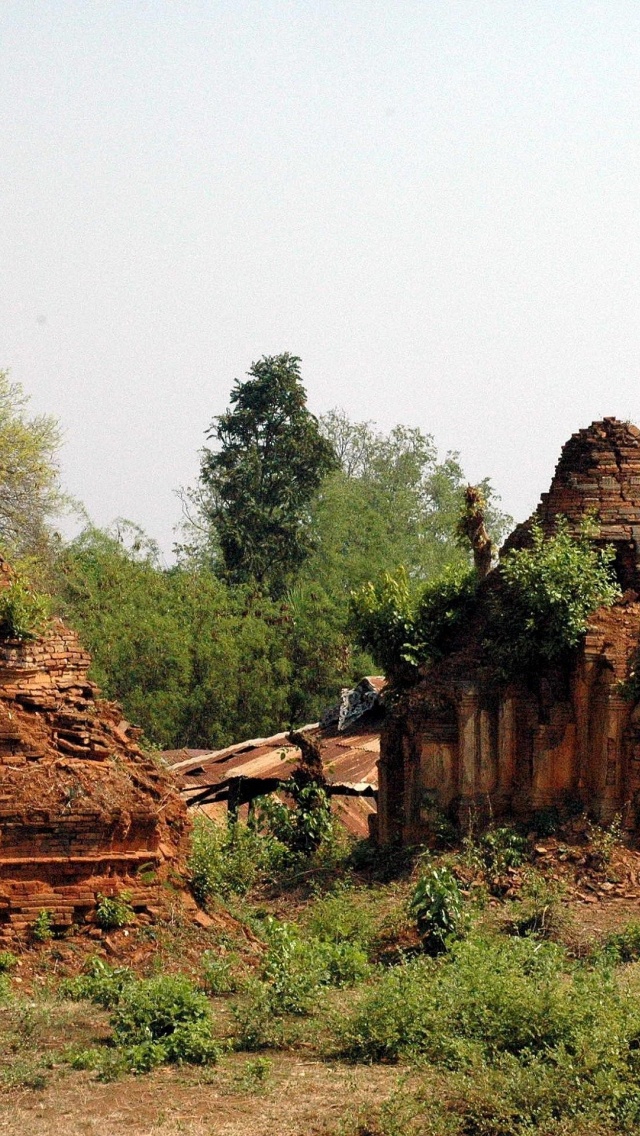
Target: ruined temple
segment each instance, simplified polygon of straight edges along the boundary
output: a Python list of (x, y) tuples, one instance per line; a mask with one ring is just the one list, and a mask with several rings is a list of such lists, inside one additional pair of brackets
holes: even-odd
[[(592, 616), (581, 647), (560, 666), (549, 666), (543, 673), (505, 685), (486, 679), (491, 670), (477, 622), (472, 619), (459, 635), (452, 652), (440, 662), (423, 668), (416, 684), (393, 699), (382, 734), (379, 773), (378, 839), (384, 843), (397, 840), (407, 843), (426, 838), (437, 810), (460, 822), (471, 814), (483, 820), (508, 816), (530, 821), (539, 810), (587, 810), (605, 823), (620, 812), (628, 829), (640, 829), (640, 705), (624, 696), (624, 687), (640, 643), (640, 430), (629, 424), (608, 418), (574, 434), (563, 448), (549, 492), (543, 495), (533, 517), (513, 531), (500, 553), (527, 545), (533, 521), (552, 534), (559, 515), (566, 517), (571, 531), (578, 533), (587, 515), (595, 519), (594, 542), (615, 548), (614, 567), (623, 595), (612, 607), (598, 609)], [(479, 605), (501, 586), (499, 565), (479, 584)]]
[[(83, 650), (75, 634), (56, 619), (44, 637), (31, 641), (0, 639), (0, 944), (24, 939), (41, 911), (46, 910), (55, 929), (92, 920), (98, 898), (125, 891), (134, 909), (152, 914), (162, 909), (167, 892), (161, 885), (171, 878), (181, 887), (188, 826), (185, 808), (170, 777), (138, 748), (139, 732), (125, 721), (117, 705), (98, 699), (96, 686), (88, 678), (90, 656)], [(0, 560), (0, 588), (9, 585), (12, 577), (6, 563)]]

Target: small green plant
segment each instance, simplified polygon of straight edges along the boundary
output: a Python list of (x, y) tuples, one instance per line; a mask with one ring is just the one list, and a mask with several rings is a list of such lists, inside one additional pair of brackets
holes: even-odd
[(200, 903), (205, 904), (215, 896), (245, 895), (262, 874), (268, 877), (281, 870), (288, 861), (288, 850), (271, 835), (258, 832), (255, 827), (231, 821), (226, 825), (218, 825), (205, 816), (196, 817), (194, 826), (189, 864), (194, 895)]
[(112, 1013), (111, 1020), (116, 1044), (126, 1049), (135, 1071), (143, 1072), (161, 1062), (204, 1064), (215, 1062), (220, 1051), (213, 1038), (208, 999), (185, 976), (162, 976), (157, 978), (145, 979), (125, 985)]
[(438, 953), (445, 949), (447, 940), (461, 931), (463, 923), (464, 903), (457, 879), (448, 867), (429, 867), (424, 870), (415, 887), (409, 903), (409, 912), (414, 919), (426, 949), (431, 953)]
[(232, 968), (233, 958), (216, 954), (210, 950), (206, 950), (202, 956), (202, 987), (208, 995), (217, 996), (236, 992), (238, 984)]
[(487, 874), (491, 877), (502, 877), (509, 868), (517, 868), (522, 864), (525, 856), (527, 845), (526, 839), (510, 827), (505, 826), (489, 829), (481, 835), (477, 843), (480, 856)]
[(84, 973), (76, 977), (62, 980), (59, 987), (59, 992), (62, 997), (77, 1001), (88, 1000), (106, 1009), (111, 1009), (118, 1004), (125, 988), (136, 981), (134, 973), (127, 967), (111, 967), (96, 955), (87, 960)]
[(135, 917), (135, 913), (129, 901), (130, 897), (129, 893), (123, 892), (119, 895), (109, 896), (99, 895), (95, 915), (95, 920), (98, 926), (105, 930), (112, 930), (124, 927), (131, 923)]
[(640, 921), (630, 921), (620, 931), (612, 933), (606, 938), (601, 948), (604, 954), (610, 958), (614, 963), (625, 963), (634, 962), (640, 959)]
[(48, 909), (41, 909), (31, 927), (31, 933), (32, 937), (35, 941), (43, 943), (53, 939), (53, 917), (51, 913)]
[(17, 956), (12, 952), (8, 950), (0, 950), (0, 974), (5, 974), (11, 971), (17, 966), (18, 960)]
[(0, 638), (27, 640), (35, 639), (44, 632), (50, 618), (51, 610), (49, 598), (37, 592), (32, 586), (24, 574), (18, 573), (8, 586), (0, 589)]
[(622, 818), (620, 814), (616, 815), (608, 826), (599, 825), (588, 819), (587, 824), (587, 836), (589, 843), (587, 858), (589, 865), (597, 871), (605, 872), (610, 865), (615, 849), (621, 845), (623, 837)]
[(273, 1061), (267, 1057), (262, 1056), (247, 1060), (242, 1071), (235, 1079), (235, 1086), (237, 1091), (247, 1093), (263, 1091), (267, 1085), (273, 1069)]
[(334, 827), (329, 798), (324, 788), (314, 781), (302, 786), (293, 777), (282, 784), (282, 789), (292, 801), (293, 807), (289, 807), (277, 797), (261, 797), (255, 803), (252, 823), (256, 830), (270, 836), (295, 855), (308, 856), (317, 851), (322, 844), (330, 840)]
[(567, 921), (567, 915), (563, 904), (564, 890), (562, 883), (549, 879), (534, 869), (528, 869), (518, 900), (510, 904), (504, 922), (505, 929), (518, 936), (529, 936), (542, 939), (553, 937), (560, 931)]

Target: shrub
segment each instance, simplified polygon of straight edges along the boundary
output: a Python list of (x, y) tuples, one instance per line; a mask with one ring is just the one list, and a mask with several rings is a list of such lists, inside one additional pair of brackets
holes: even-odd
[(204, 904), (214, 896), (227, 897), (232, 894), (244, 895), (251, 889), (261, 873), (270, 874), (280, 869), (287, 860), (287, 849), (270, 836), (261, 834), (253, 828), (234, 821), (223, 826), (216, 824), (204, 816), (198, 816), (194, 825), (189, 865), (193, 892), (198, 901)]
[(16, 967), (18, 960), (17, 956), (8, 950), (0, 950), (0, 974), (4, 974), (10, 971)]
[(6, 638), (22, 640), (30, 640), (36, 638), (44, 632), (50, 617), (50, 600), (33, 589), (26, 577), (22, 574), (17, 574), (9, 586), (0, 589), (0, 638)]
[(510, 904), (503, 924), (512, 933), (519, 936), (531, 936), (539, 938), (549, 938), (558, 933), (569, 918), (563, 905), (564, 888), (561, 883), (548, 879), (539, 872), (531, 869), (526, 874), (518, 900)]
[(206, 950), (202, 956), (202, 986), (207, 994), (216, 996), (235, 992), (237, 988), (237, 982), (232, 970), (230, 958), (216, 954), (210, 950)]
[(119, 895), (110, 897), (99, 895), (95, 915), (97, 925), (105, 930), (119, 929), (131, 923), (135, 917), (135, 913), (129, 902), (130, 897), (128, 893), (124, 892)]
[(53, 936), (53, 918), (51, 912), (46, 909), (42, 909), (38, 914), (31, 927), (31, 934), (34, 940), (38, 942), (48, 942)]
[(85, 973), (74, 978), (66, 979), (60, 983), (59, 992), (63, 997), (78, 1001), (89, 1000), (106, 1009), (111, 1009), (118, 1004), (125, 988), (136, 981), (134, 973), (127, 967), (111, 967), (101, 959), (95, 956), (89, 958), (85, 965)]
[(116, 1043), (131, 1053), (134, 1046), (140, 1062), (150, 1061), (157, 1064), (161, 1061), (199, 1063), (213, 1062), (219, 1053), (213, 1038), (208, 999), (184, 976), (162, 976), (157, 978), (145, 979), (124, 986), (111, 1018)]
[(354, 888), (340, 887), (327, 895), (315, 900), (306, 917), (306, 930), (321, 942), (342, 944), (346, 941), (357, 944), (366, 952), (375, 936), (375, 920), (360, 892)]
[[(564, 954), (552, 944), (539, 944), (527, 939), (499, 941), (476, 936), (454, 943), (442, 961), (421, 957), (387, 971), (375, 987), (367, 991), (354, 1013), (335, 1025), (339, 1051), (357, 1060), (396, 1060), (402, 1056), (422, 1055), (431, 1061), (452, 1067), (467, 1064), (474, 1055), (493, 1060), (500, 1053), (522, 1054), (546, 1051), (550, 1046), (568, 1043), (572, 1036), (572, 999), (563, 974)], [(598, 1004), (594, 989), (591, 996), (596, 1008)]]
[(536, 673), (544, 666), (559, 660), (578, 645), (586, 629), (589, 615), (601, 605), (611, 605), (621, 593), (612, 571), (614, 551), (611, 547), (599, 548), (590, 540), (591, 532), (587, 527), (577, 538), (571, 535), (566, 518), (558, 516), (554, 535), (546, 536), (538, 523), (531, 527), (531, 547), (512, 550), (501, 560), (500, 571), (503, 587), (493, 593), (485, 645), (501, 676), (507, 680), (522, 673)]
[(602, 948), (605, 953), (613, 962), (620, 963), (636, 962), (640, 957), (640, 921), (630, 921), (620, 931), (611, 933), (605, 940)]
[(587, 835), (590, 845), (587, 854), (587, 858), (591, 867), (598, 871), (605, 871), (611, 862), (615, 848), (621, 846), (623, 833), (621, 815), (617, 814), (608, 827), (596, 824), (590, 820), (587, 821)]
[(427, 867), (417, 882), (409, 903), (409, 912), (414, 919), (426, 949), (433, 953), (443, 950), (449, 937), (458, 933), (461, 928), (464, 908), (463, 899), (457, 880), (449, 868), (443, 867)]
[(263, 978), (268, 983), (273, 1011), (281, 1013), (306, 1014), (310, 1012), (319, 986), (328, 981), (326, 954), (319, 948), (317, 941), (308, 942), (301, 939), (295, 927), (286, 923), (280, 923), (269, 917), (265, 926), (268, 948), (263, 967)]
[(293, 777), (283, 783), (282, 790), (292, 799), (293, 807), (289, 807), (281, 800), (273, 796), (258, 798), (254, 805), (254, 818), (252, 823), (256, 830), (265, 834), (295, 855), (309, 856), (332, 837), (334, 826), (328, 795), (322, 786), (314, 782), (300, 786)]
[(483, 861), (485, 869), (490, 876), (502, 876), (508, 868), (515, 868), (520, 866), (523, 862), (527, 846), (527, 840), (512, 828), (506, 827), (492, 828), (483, 833), (478, 842), (480, 855)]

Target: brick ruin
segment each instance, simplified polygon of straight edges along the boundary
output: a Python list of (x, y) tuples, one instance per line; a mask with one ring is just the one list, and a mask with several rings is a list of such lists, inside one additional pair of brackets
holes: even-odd
[[(615, 570), (624, 595), (613, 607), (594, 612), (581, 648), (566, 667), (550, 667), (534, 680), (499, 687), (486, 681), (486, 661), (476, 626), (464, 627), (452, 653), (440, 663), (424, 668), (417, 683), (391, 704), (381, 742), (378, 837), (382, 843), (420, 841), (428, 836), (436, 809), (461, 823), (471, 814), (482, 820), (509, 816), (529, 821), (538, 810), (555, 809), (561, 814), (582, 807), (605, 823), (620, 812), (628, 829), (640, 829), (640, 705), (626, 700), (620, 691), (640, 642), (640, 430), (609, 417), (575, 433), (563, 449), (549, 493), (543, 495), (534, 516), (514, 530), (501, 551), (526, 546), (534, 519), (550, 534), (560, 513), (575, 533), (590, 513), (596, 522), (595, 543), (614, 545)], [(499, 566), (480, 584), (480, 597), (499, 586)]]
[[(92, 920), (98, 896), (127, 892), (134, 909), (155, 914), (162, 909), (167, 892), (160, 885), (172, 878), (181, 887), (188, 825), (185, 808), (169, 777), (137, 745), (139, 733), (124, 720), (117, 705), (97, 699), (97, 688), (87, 677), (90, 660), (74, 633), (56, 620), (45, 637), (34, 641), (0, 640), (0, 944), (23, 940), (40, 911), (46, 908), (56, 929)], [(11, 580), (6, 565), (0, 561), (0, 587)]]

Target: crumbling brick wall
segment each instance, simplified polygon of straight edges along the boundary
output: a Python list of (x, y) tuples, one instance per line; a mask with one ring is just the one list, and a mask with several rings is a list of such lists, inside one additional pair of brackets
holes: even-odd
[[(625, 699), (621, 690), (640, 644), (640, 430), (610, 417), (574, 434), (563, 449), (550, 490), (543, 495), (533, 518), (516, 528), (501, 552), (527, 545), (534, 520), (550, 533), (560, 513), (577, 533), (589, 518), (595, 543), (615, 546), (615, 569), (624, 594), (618, 604), (593, 614), (581, 649), (569, 665), (551, 668), (532, 680), (501, 686), (488, 682), (479, 625), (468, 625), (451, 657), (425, 669), (414, 687), (393, 700), (381, 738), (379, 828), (380, 840), (411, 842), (427, 837), (435, 809), (463, 823), (471, 815), (480, 820), (509, 815), (529, 820), (540, 809), (584, 807), (606, 822), (620, 811), (628, 828), (640, 830), (640, 707)], [(482, 585), (487, 591), (499, 586), (499, 573), (491, 572)]]
[(8, 942), (25, 936), (40, 910), (48, 909), (55, 925), (66, 926), (92, 916), (98, 895), (127, 891), (135, 908), (155, 910), (161, 901), (163, 883), (171, 873), (178, 882), (184, 866), (188, 825), (186, 811), (170, 777), (138, 747), (139, 732), (125, 721), (117, 705), (97, 699), (97, 688), (88, 678), (90, 657), (81, 647), (76, 635), (57, 620), (44, 638), (32, 642), (0, 641), (0, 941)]

